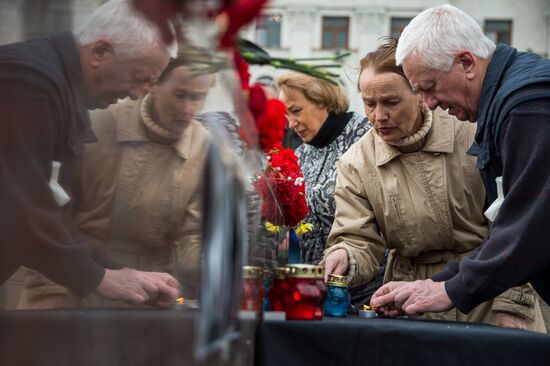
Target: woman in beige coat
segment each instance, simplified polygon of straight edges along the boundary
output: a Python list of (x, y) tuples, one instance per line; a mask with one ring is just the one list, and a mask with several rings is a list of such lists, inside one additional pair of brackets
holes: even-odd
[[(386, 247), (390, 250), (384, 281), (409, 281), (428, 278), (442, 269), (447, 261), (460, 258), (482, 243), (488, 231), (488, 224), (483, 214), (485, 193), (475, 165), (475, 159), (466, 154), (473, 141), (476, 125), (469, 123), (461, 123), (442, 110), (432, 112), (424, 106), (420, 95), (412, 90), (400, 67), (395, 66), (395, 41), (390, 41), (362, 59), (359, 86), (367, 115), (374, 127), (340, 158), (335, 196), (336, 204), (336, 217), (329, 236), (323, 262), (327, 273), (346, 274), (351, 288), (372, 280)], [(467, 315), (454, 310), (438, 314), (424, 314), (425, 318), (487, 323), (545, 332), (537, 298), (532, 288), (528, 285), (509, 290), (498, 297), (479, 306)]]
[[(105, 110), (91, 112), (92, 125), (99, 142), (87, 145), (83, 163), (81, 197), (75, 200), (76, 208), (73, 218), (78, 227), (93, 246), (104, 248), (121, 266), (150, 271), (168, 272), (175, 275), (182, 285), (182, 296), (196, 298), (199, 280), (201, 247), (200, 226), (202, 199), (202, 181), (207, 149), (208, 132), (194, 117), (204, 104), (208, 92), (214, 81), (212, 74), (197, 74), (197, 70), (184, 59), (172, 59), (158, 81), (144, 98), (136, 101), (126, 100)], [(57, 307), (77, 304), (66, 289), (48, 281), (36, 272), (28, 276), (23, 307)], [(113, 305), (92, 295), (78, 304), (92, 306)]]

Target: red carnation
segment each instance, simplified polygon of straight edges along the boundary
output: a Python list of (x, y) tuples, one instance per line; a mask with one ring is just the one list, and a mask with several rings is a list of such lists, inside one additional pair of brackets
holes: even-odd
[[(255, 120), (257, 121), (266, 113), (267, 103), (268, 102), (263, 89), (262, 89), (261, 85), (257, 84), (253, 84), (249, 90), (249, 108), (253, 115)], [(258, 126), (258, 122), (256, 123)]]
[(265, 171), (255, 182), (255, 188), (263, 201), (261, 211), (263, 216), (269, 221), (276, 225), (295, 226), (305, 218), (308, 212), (308, 208), (305, 198), (305, 185), (303, 182), (303, 175), (298, 164), (296, 155), (292, 149), (278, 148), (272, 150), (267, 154), (269, 162), (268, 166)]
[(274, 99), (268, 100), (264, 115), (258, 120), (257, 125), (259, 137), (259, 143), (262, 150), (267, 151), (276, 148), (282, 148), (282, 143), (284, 136), (284, 129), (286, 125), (286, 107), (280, 100)]
[(248, 64), (237, 51), (233, 51), (233, 61), (241, 83), (241, 90), (247, 90), (250, 88), (249, 83), (250, 77), (249, 68)]

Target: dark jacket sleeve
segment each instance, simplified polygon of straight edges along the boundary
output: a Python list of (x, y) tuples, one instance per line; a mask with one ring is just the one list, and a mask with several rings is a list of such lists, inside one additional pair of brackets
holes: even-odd
[(446, 282), (445, 288), (454, 305), (462, 312), (468, 312), (482, 302), (492, 298), (511, 287), (523, 284), (534, 279), (547, 268), (550, 261), (550, 251), (548, 247), (550, 238), (548, 228), (550, 217), (550, 100), (540, 100), (526, 103), (515, 108), (502, 126), (500, 137), (503, 167), (503, 186), (505, 199), (491, 229), (490, 235), (474, 257), (465, 258), (460, 262), (458, 274)]
[[(454, 260), (448, 262), (445, 267), (442, 271), (434, 275), (431, 279), (435, 282), (439, 282), (448, 280), (452, 278), (458, 274), (459, 270), (459, 266), (460, 260)], [(468, 258), (475, 258), (478, 254), (482, 247), (483, 246), (478, 246), (467, 255)], [(489, 238), (485, 238), (486, 241)]]
[[(64, 225), (62, 211), (57, 205), (48, 185), (58, 129), (59, 115), (48, 95), (30, 85), (12, 82), (2, 81), (0, 92), (0, 248), (3, 257), (0, 261), (12, 270), (22, 265), (38, 270), (54, 281), (65, 286), (79, 296), (83, 296), (94, 290), (102, 280), (105, 270), (93, 261), (88, 247), (83, 243), (76, 243), (71, 236), (68, 228)], [(0, 269), (2, 281), (10, 273)]]

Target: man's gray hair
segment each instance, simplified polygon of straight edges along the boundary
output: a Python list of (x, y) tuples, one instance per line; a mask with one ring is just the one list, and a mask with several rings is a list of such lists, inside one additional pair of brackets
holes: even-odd
[(102, 39), (106, 39), (112, 42), (116, 56), (119, 60), (138, 59), (147, 57), (153, 50), (164, 50), (173, 54), (174, 51), (166, 46), (163, 41), (159, 30), (156, 25), (150, 22), (134, 9), (131, 0), (110, 0), (94, 11), (84, 24), (75, 31), (75, 36), (81, 47), (85, 46)]
[(425, 66), (436, 70), (449, 71), (452, 66), (456, 53), (461, 50), (468, 50), (482, 59), (488, 59), (494, 51), (496, 46), (490, 39), (486, 37), (478, 23), (471, 17), (456, 7), (446, 4), (427, 9), (416, 16), (404, 29), (399, 39), (396, 51), (396, 64), (400, 66), (406, 58), (413, 54), (419, 57), (421, 63)]

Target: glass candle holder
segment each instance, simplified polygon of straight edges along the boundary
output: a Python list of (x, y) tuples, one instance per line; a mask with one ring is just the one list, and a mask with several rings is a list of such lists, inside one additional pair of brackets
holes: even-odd
[(324, 313), (326, 316), (337, 317), (346, 317), (347, 311), (350, 304), (350, 295), (347, 286), (345, 276), (332, 274), (328, 276), (327, 287), (327, 296), (324, 302)]
[(269, 298), (270, 310), (275, 311), (284, 311), (284, 306), (283, 299), (285, 291), (285, 279), (289, 269), (286, 267), (278, 267), (275, 271), (275, 275), (269, 293)]
[(287, 319), (304, 320), (320, 320), (323, 316), (323, 309), (322, 311), (323, 300), (326, 294), (326, 287), (323, 282), (324, 268), (320, 266), (301, 264), (288, 265), (289, 271), (285, 283), (283, 298), (283, 304)]
[(240, 310), (246, 310), (260, 312), (262, 309), (264, 295), (262, 279), (262, 270), (260, 267), (248, 266), (243, 266), (243, 286), (240, 304)]

